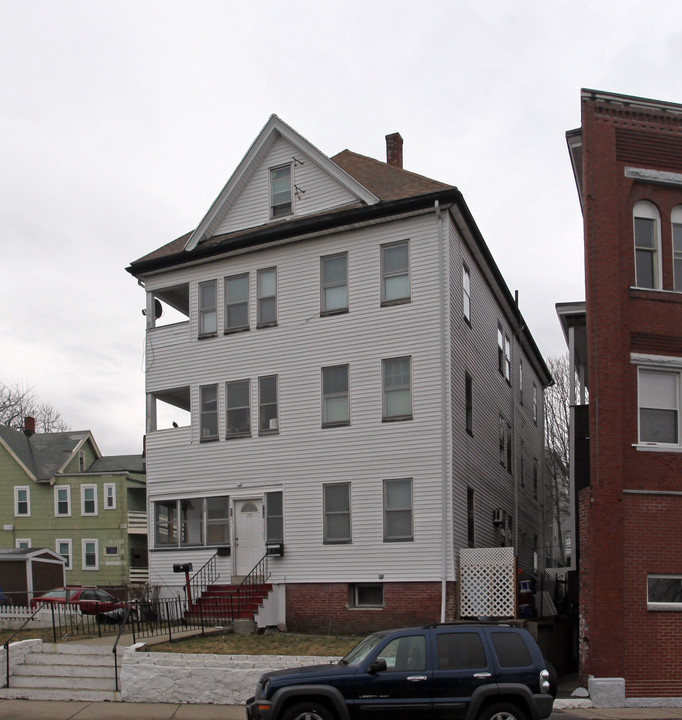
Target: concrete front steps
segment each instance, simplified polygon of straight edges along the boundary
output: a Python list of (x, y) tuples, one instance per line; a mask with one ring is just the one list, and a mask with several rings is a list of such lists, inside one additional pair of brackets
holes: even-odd
[(14, 665), (11, 672), (9, 688), (0, 688), (0, 698), (44, 700), (109, 701), (121, 700), (119, 694), (116, 690), (114, 657), (110, 646), (42, 643), (42, 652), (30, 652), (25, 655), (24, 662)]

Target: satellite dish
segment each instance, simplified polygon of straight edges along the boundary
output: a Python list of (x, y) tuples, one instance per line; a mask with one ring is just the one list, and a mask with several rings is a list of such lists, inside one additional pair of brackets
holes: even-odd
[(155, 319), (157, 319), (161, 317), (163, 313), (163, 307), (161, 302), (157, 299), (155, 299), (154, 302), (154, 309)]

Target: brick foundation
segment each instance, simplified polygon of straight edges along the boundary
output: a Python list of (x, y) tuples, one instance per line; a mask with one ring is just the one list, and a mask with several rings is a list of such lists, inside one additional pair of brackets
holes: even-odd
[[(349, 607), (348, 583), (328, 583), (288, 584), (286, 592), (286, 623), (289, 630), (295, 631), (362, 634), (381, 629), (440, 622), (441, 612), (441, 582), (417, 582), (413, 583), (384, 583), (384, 608), (357, 608)], [(446, 620), (454, 620), (455, 592), (455, 582), (448, 582), (446, 593)]]

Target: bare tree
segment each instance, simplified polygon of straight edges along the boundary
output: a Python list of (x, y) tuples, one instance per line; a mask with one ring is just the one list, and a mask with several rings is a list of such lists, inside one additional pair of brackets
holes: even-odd
[(569, 465), (570, 461), (569, 440), (570, 400), (570, 365), (568, 354), (547, 358), (546, 363), (554, 379), (554, 385), (547, 389), (545, 393), (547, 501), (551, 511), (552, 524), (556, 528), (559, 541), (553, 553), (561, 566), (566, 564), (565, 534), (570, 512)]
[(32, 387), (20, 384), (11, 384), (0, 380), (0, 424), (19, 430), (23, 429), (25, 416), (34, 417), (36, 422), (36, 430), (44, 433), (65, 431), (70, 430), (58, 411), (48, 404), (40, 402), (36, 396)]

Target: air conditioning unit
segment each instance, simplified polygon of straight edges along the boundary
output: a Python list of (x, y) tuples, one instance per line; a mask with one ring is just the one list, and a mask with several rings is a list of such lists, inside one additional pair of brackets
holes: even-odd
[(493, 510), (492, 521), (493, 525), (500, 526), (504, 524), (505, 518), (505, 512), (502, 508), (497, 508)]
[(269, 429), (272, 430), (277, 430), (279, 429), (278, 418), (271, 418), (269, 422)]

